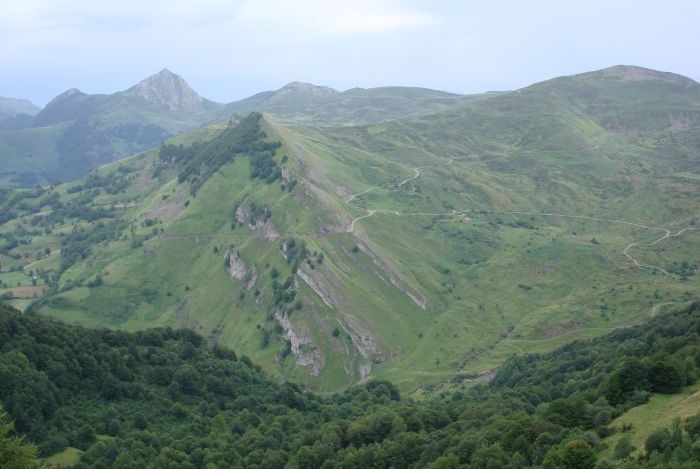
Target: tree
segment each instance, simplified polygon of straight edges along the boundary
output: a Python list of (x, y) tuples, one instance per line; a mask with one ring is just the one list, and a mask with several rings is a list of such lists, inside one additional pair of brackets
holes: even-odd
[(493, 444), (486, 446), (482, 446), (477, 449), (474, 454), (471, 461), (473, 467), (488, 468), (504, 468), (510, 463), (508, 454), (497, 444)]
[(614, 449), (614, 455), (615, 459), (627, 459), (636, 449), (631, 443), (630, 435), (624, 435), (617, 443)]
[(0, 409), (0, 467), (4, 469), (18, 469), (31, 468), (35, 466), (37, 452), (36, 447), (25, 442), (23, 437), (12, 436), (13, 424), (7, 414)]
[(431, 469), (455, 469), (460, 467), (459, 460), (454, 454), (450, 453), (449, 455), (443, 456), (439, 458), (428, 467)]
[(544, 413), (545, 418), (553, 423), (569, 427), (579, 426), (585, 423), (586, 415), (586, 404), (584, 400), (579, 398), (562, 398), (551, 402), (547, 407)]
[(685, 428), (690, 438), (694, 440), (700, 437), (700, 413), (692, 416), (687, 419)]
[(595, 467), (597, 458), (594, 449), (587, 443), (580, 439), (575, 439), (569, 441), (562, 446), (552, 448), (547, 454), (543, 463), (543, 467), (547, 469), (592, 469)]
[(664, 354), (653, 357), (650, 361), (649, 366), (649, 379), (652, 391), (662, 393), (677, 393), (686, 383), (685, 370), (668, 355)]
[(76, 446), (83, 450), (87, 450), (90, 445), (96, 441), (96, 432), (93, 427), (88, 425), (83, 425), (79, 430), (76, 437)]
[(636, 390), (648, 390), (649, 386), (648, 376), (649, 370), (640, 360), (633, 358), (625, 361), (620, 368), (612, 374), (605, 384), (604, 390), (606, 398), (613, 404), (618, 404), (627, 400)]
[(543, 432), (536, 438), (532, 446), (532, 457), (533, 463), (538, 464), (542, 463), (545, 457), (549, 450), (556, 442), (554, 436), (548, 432)]
[(656, 430), (650, 434), (645, 442), (645, 450), (648, 455), (654, 452), (662, 453), (669, 445), (671, 440), (671, 434), (667, 429), (663, 428)]

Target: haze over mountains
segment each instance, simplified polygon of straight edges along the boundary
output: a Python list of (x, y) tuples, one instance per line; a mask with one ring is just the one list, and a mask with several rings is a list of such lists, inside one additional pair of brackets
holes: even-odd
[(338, 92), (326, 87), (294, 82), (276, 91), (263, 92), (249, 98), (227, 104), (216, 103), (199, 96), (182, 77), (165, 69), (126, 90), (109, 95), (89, 95), (73, 88), (59, 95), (40, 110), (27, 101), (3, 98), (0, 104), (0, 155), (4, 164), (0, 172), (0, 184), (26, 186), (49, 182), (54, 183), (81, 177), (97, 166), (156, 146), (167, 138), (209, 122), (230, 117), (233, 113), (245, 113), (255, 110), (267, 112), (282, 119), (295, 120), (318, 124), (352, 124), (378, 122), (385, 119), (428, 110), (434, 110), (454, 104), (462, 98), (458, 95), (417, 88), (384, 88)]
[[(616, 459), (605, 467), (663, 468), (699, 459), (693, 448), (700, 444), (699, 403), (700, 257), (700, 84), (684, 76), (632, 66), (619, 66), (535, 83), (519, 90), (463, 96), (418, 88), (394, 87), (340, 91), (299, 81), (225, 105), (202, 98), (180, 77), (165, 70), (111, 96), (67, 90), (39, 111), (25, 102), (2, 100), (5, 128), (0, 134), (5, 187), (0, 187), (0, 355), (0, 397), (19, 431), (39, 444), (40, 455), (59, 466), (258, 467), (526, 467), (594, 469), (597, 458)], [(675, 416), (688, 420), (669, 429)]]
[[(49, 128), (83, 121), (82, 111), (105, 129), (117, 129), (120, 116), (134, 118), (135, 102), (144, 111), (137, 120), (196, 127), (203, 119), (218, 119), (168, 141), (166, 145), (100, 168), (83, 179), (36, 191), (19, 191), (4, 205), (5, 264), (40, 273), (47, 286), (27, 286), (16, 305), (84, 325), (139, 329), (156, 325), (187, 326), (213, 341), (249, 354), (271, 373), (301, 382), (314, 389), (335, 389), (371, 376), (388, 377), (404, 390), (424, 390), (495, 369), (512, 351), (547, 350), (566, 341), (634, 324), (669, 304), (683, 304), (700, 293), (697, 275), (700, 145), (700, 84), (683, 76), (628, 65), (550, 80), (515, 91), (464, 97), (410, 87), (339, 91), (298, 82), (225, 106), (199, 98), (180, 78), (165, 71), (126, 91), (108, 96), (88, 96), (76, 91), (56, 99), (36, 116)], [(267, 113), (230, 118), (255, 108)], [(159, 127), (160, 140), (169, 132)]]

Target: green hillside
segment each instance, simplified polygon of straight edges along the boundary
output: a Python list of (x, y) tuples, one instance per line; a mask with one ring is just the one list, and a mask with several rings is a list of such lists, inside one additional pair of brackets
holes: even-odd
[(73, 88), (54, 98), (43, 110), (33, 110), (23, 101), (0, 98), (0, 187), (21, 186), (63, 182), (83, 177), (96, 167), (160, 145), (164, 140), (207, 123), (227, 120), (234, 114), (246, 114), (252, 111), (263, 111), (281, 120), (324, 125), (341, 124), (362, 124), (447, 108), (480, 96), (469, 97), (422, 88), (392, 87), (368, 89), (354, 89), (341, 93), (326, 87), (294, 82), (276, 91), (263, 92), (248, 98), (224, 105), (202, 98), (179, 76), (165, 69), (126, 90), (112, 94), (89, 95)]
[(99, 168), (87, 178), (51, 189), (11, 192), (4, 197), (0, 257), (3, 270), (20, 269), (37, 277), (37, 284), (0, 290), (17, 306), (36, 311), (68, 322), (133, 330), (156, 326), (190, 327), (212, 341), (249, 355), (273, 376), (292, 379), (312, 389), (335, 390), (370, 377), (388, 378), (404, 391), (422, 393), (489, 379), (510, 354), (550, 350), (568, 342), (631, 326), (700, 296), (697, 219), (700, 215), (698, 128), (700, 85), (682, 77), (637, 68), (617, 67), (598, 72), (552, 80), (511, 93), (486, 96), (435, 114), (360, 126), (316, 127), (287, 124), (260, 113), (203, 128), (177, 138), (161, 148)]
[(110, 95), (89, 95), (73, 89), (59, 95), (31, 119), (18, 128), (0, 126), (0, 153), (3, 163), (0, 173), (0, 185), (15, 185), (26, 186), (64, 181), (82, 177), (95, 167), (158, 145), (167, 138), (213, 120), (213, 115), (222, 105), (200, 98), (180, 77), (165, 70), (144, 80), (128, 90)]
[(388, 468), (525, 467), (593, 469), (598, 459), (604, 467), (660, 468), (696, 464), (700, 416), (696, 409), (668, 430), (664, 421), (652, 422), (653, 434), (643, 442), (646, 449), (633, 459), (616, 445), (612, 457), (604, 456), (611, 448), (603, 437), (620, 434), (611, 419), (644, 409), (660, 398), (672, 398), (697, 380), (700, 310), (697, 303), (635, 327), (594, 340), (576, 342), (548, 354), (509, 358), (489, 385), (466, 387), (418, 401), (404, 398), (390, 382), (375, 381), (329, 396), (311, 394), (294, 384), (271, 381), (249, 358), (220, 347), (212, 347), (190, 330), (154, 329), (133, 333), (70, 326), (33, 315), (25, 315), (0, 304), (0, 396), (9, 418), (0, 409), (0, 463), (5, 467), (31, 468), (32, 443), (48, 467), (145, 467)]
[(378, 123), (390, 119), (404, 117), (414, 114), (428, 113), (451, 107), (466, 101), (479, 99), (485, 95), (466, 96), (422, 88), (402, 87), (356, 88), (341, 92), (328, 88), (305, 83), (293, 82), (274, 92), (264, 92), (248, 98), (228, 104), (225, 109), (228, 113), (245, 113), (253, 111), (263, 112), (272, 116), (279, 120), (314, 125), (356, 125)]

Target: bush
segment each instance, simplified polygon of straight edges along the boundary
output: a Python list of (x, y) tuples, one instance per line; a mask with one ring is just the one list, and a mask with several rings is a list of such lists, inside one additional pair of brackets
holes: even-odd
[(543, 463), (544, 469), (595, 469), (597, 457), (593, 448), (587, 443), (581, 439), (573, 439), (561, 446), (552, 448), (547, 454)]
[(656, 356), (651, 358), (649, 365), (649, 379), (652, 391), (662, 393), (677, 393), (686, 383), (685, 368), (667, 354)]
[(625, 459), (629, 457), (636, 449), (631, 443), (630, 435), (624, 435), (617, 443), (614, 449), (614, 455), (615, 459)]
[(647, 454), (651, 454), (655, 452), (661, 453), (669, 446), (671, 439), (671, 434), (666, 428), (656, 430), (649, 435), (645, 442), (645, 450)]

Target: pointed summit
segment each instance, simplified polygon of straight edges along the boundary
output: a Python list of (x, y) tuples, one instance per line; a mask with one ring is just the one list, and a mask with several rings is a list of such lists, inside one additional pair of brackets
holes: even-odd
[(170, 71), (166, 68), (155, 74), (148, 77), (137, 84), (129, 90), (150, 103), (173, 110), (177, 110), (184, 109), (194, 111), (203, 111), (203, 104), (202, 106), (203, 99), (187, 83), (182, 77)]

